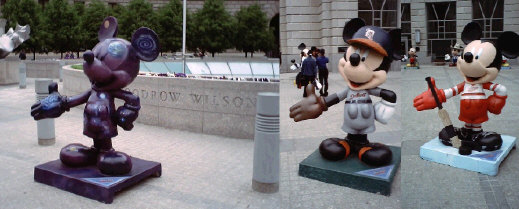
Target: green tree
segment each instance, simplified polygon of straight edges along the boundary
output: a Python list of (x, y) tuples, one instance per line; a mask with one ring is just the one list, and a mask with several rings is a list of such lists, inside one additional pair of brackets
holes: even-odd
[(206, 0), (204, 3), (203, 8), (197, 11), (193, 17), (194, 23), (191, 28), (197, 27), (194, 37), (196, 39), (192, 41), (192, 47), (199, 48), (203, 51), (211, 52), (213, 58), (215, 53), (219, 53), (231, 47), (231, 41), (234, 36), (233, 17), (226, 11), (222, 0)]
[(109, 9), (108, 8), (109, 15), (114, 17), (118, 19), (120, 19), (122, 15), (126, 12), (126, 7), (123, 6), (118, 4), (113, 7)]
[(255, 4), (248, 7), (243, 7), (235, 14), (236, 24), (234, 28), (236, 32), (235, 34), (234, 43), (235, 47), (239, 50), (245, 52), (245, 57), (247, 57), (247, 53), (250, 52), (252, 57), (254, 52), (261, 49), (268, 49), (271, 41), (273, 42), (273, 37), (270, 37), (271, 31), (269, 31), (268, 22), (266, 15), (258, 4)]
[(182, 48), (182, 24), (183, 22), (182, 5), (179, 0), (170, 0), (168, 4), (161, 8), (157, 11), (156, 22), (156, 32), (160, 35), (159, 42), (160, 40), (161, 51), (164, 52), (170, 51), (175, 52)]
[(130, 40), (132, 35), (134, 31), (141, 27), (147, 27), (153, 29), (153, 25), (155, 17), (152, 4), (144, 0), (132, 0), (124, 10), (118, 19), (119, 26), (118, 28), (120, 37), (125, 39)]
[(42, 24), (41, 7), (36, 1), (30, 0), (22, 0), (18, 1), (10, 0), (1, 8), (3, 18), (7, 19), (8, 23), (8, 27), (14, 28), (16, 24), (23, 25), (29, 25), (31, 29), (30, 35), (30, 39), (24, 42), (17, 50), (26, 49), (30, 49), (33, 54), (33, 59), (35, 59), (36, 52), (41, 52), (43, 49)]
[(73, 6), (73, 11), (75, 14), (75, 18), (74, 20), (76, 23), (73, 30), (72, 39), (73, 40), (71, 44), (72, 51), (74, 51), (77, 53), (77, 57), (79, 57), (79, 52), (85, 50), (84, 45), (84, 43), (87, 38), (85, 34), (86, 32), (85, 28), (81, 26), (82, 18), (85, 14), (85, 4), (82, 2), (75, 2)]
[(81, 19), (80, 27), (85, 31), (83, 32), (85, 39), (84, 37), (83, 47), (85, 50), (92, 49), (98, 42), (98, 32), (100, 27), (105, 17), (109, 16), (109, 11), (105, 4), (98, 0), (93, 0), (88, 6), (85, 10), (85, 12)]
[(43, 13), (43, 27), (45, 39), (46, 46), (49, 50), (60, 53), (63, 59), (63, 52), (72, 50), (72, 45), (69, 43), (72, 43), (74, 39), (75, 26), (77, 23), (77, 18), (76, 14), (66, 0), (50, 0), (48, 4), (46, 4), (45, 9)]

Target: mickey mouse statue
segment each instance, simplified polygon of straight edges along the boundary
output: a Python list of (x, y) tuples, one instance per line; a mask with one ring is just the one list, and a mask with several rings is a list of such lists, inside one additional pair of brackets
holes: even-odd
[[(92, 84), (91, 89), (81, 94), (70, 97), (63, 96), (58, 93), (57, 84), (53, 83), (49, 85), (50, 95), (31, 107), (31, 115), (37, 120), (48, 118), (56, 118), (73, 107), (86, 103), (84, 111), (84, 125), (83, 134), (93, 139), (94, 145), (90, 147), (75, 143), (68, 145), (61, 149), (60, 159), (63, 164), (73, 167), (79, 167), (91, 165), (96, 165), (102, 173), (110, 175), (121, 175), (130, 172), (132, 168), (131, 158), (126, 153), (115, 151), (112, 147), (111, 138), (118, 135), (117, 125), (128, 131), (133, 128), (133, 123), (138, 116), (140, 105), (139, 97), (121, 89), (130, 84), (136, 77), (139, 71), (140, 60), (149, 61), (155, 60), (159, 53), (158, 36), (151, 29), (142, 27), (135, 31), (130, 42), (116, 37), (117, 33), (117, 20), (113, 17), (106, 17), (101, 26), (98, 35), (99, 42), (92, 51), (85, 52), (83, 56), (84, 60), (83, 67), (84, 72)], [(125, 100), (124, 105), (115, 109), (114, 98)]]
[(408, 53), (409, 55), (409, 59), (408, 57), (409, 63), (405, 66), (408, 67), (415, 67), (419, 69), (418, 61), (417, 59), (418, 57), (416, 53), (419, 52), (420, 48), (418, 47), (413, 47), (415, 48), (410, 48)]
[[(488, 120), (487, 112), (499, 115), (506, 102), (507, 94), (505, 86), (492, 82), (497, 76), (501, 67), (502, 55), (512, 59), (519, 55), (519, 35), (509, 31), (505, 32), (497, 39), (497, 43), (481, 40), (482, 32), (481, 26), (474, 21), (466, 25), (462, 33), (462, 40), (466, 45), (464, 54), (457, 61), (457, 68), (464, 77), (464, 81), (453, 87), (448, 89), (437, 89), (432, 78), (434, 89), (441, 103), (454, 96), (461, 95), (459, 120), (465, 122), (464, 127), (451, 130), (447, 127), (442, 129), (438, 136), (444, 145), (452, 146), (450, 138), (458, 136), (462, 143), (459, 149), (459, 153), (463, 155), (467, 155), (471, 154), (472, 150), (479, 150), (492, 151), (500, 148), (502, 144), (502, 139), (500, 134), (493, 132), (487, 132), (482, 130), (481, 124)], [(430, 89), (418, 95), (414, 100), (414, 107), (419, 111), (433, 109), (437, 106), (434, 98)], [(484, 90), (494, 91), (493, 95), (486, 97)]]
[(454, 67), (457, 66), (457, 61), (459, 56), (463, 49), (463, 47), (458, 43), (455, 44), (455, 45), (451, 47), (452, 51), (451, 52), (452, 55), (448, 61), (450, 61), (449, 65), (450, 67)]
[[(391, 30), (389, 33), (378, 27), (372, 26), (366, 26), (362, 19), (356, 18), (346, 23), (343, 32), (343, 38), (350, 46), (339, 62), (338, 70), (347, 84), (346, 90), (324, 97), (315, 95), (314, 88), (311, 84), (306, 89), (308, 96), (290, 108), (290, 116), (296, 122), (308, 119), (313, 119), (318, 117), (331, 106), (345, 99), (344, 114), (344, 122), (342, 128), (347, 134), (346, 139), (330, 138), (323, 140), (319, 148), (320, 154), (326, 159), (333, 161), (344, 159), (353, 153), (357, 154), (361, 161), (372, 166), (379, 166), (388, 164), (392, 159), (392, 153), (388, 146), (378, 143), (370, 143), (367, 138), (367, 134), (375, 131), (375, 120), (385, 124), (395, 112), (396, 94), (392, 91), (377, 87), (386, 81), (388, 70), (392, 61), (400, 59), (400, 29)], [(381, 101), (373, 105), (370, 95), (382, 97)]]

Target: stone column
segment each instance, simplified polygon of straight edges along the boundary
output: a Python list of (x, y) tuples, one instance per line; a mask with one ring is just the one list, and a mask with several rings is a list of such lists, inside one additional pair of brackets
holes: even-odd
[[(42, 119), (37, 121), (38, 144), (44, 146), (49, 145), (53, 145), (55, 142), (55, 128), (54, 119)], [(43, 99), (49, 95), (48, 85), (52, 83), (52, 79), (37, 79), (35, 82), (36, 101), (39, 101)]]
[(257, 98), (257, 109), (255, 130), (254, 145), (253, 173), (252, 188), (256, 191), (264, 193), (274, 193), (279, 190), (280, 158), (279, 109), (279, 93), (269, 92), (259, 92)]
[[(421, 64), (430, 63), (430, 57), (427, 56), (427, 30), (426, 23), (427, 19), (426, 14), (426, 3), (422, 0), (418, 0), (416, 1), (412, 1), (410, 5), (411, 9), (411, 30), (412, 46), (409, 47), (420, 47), (420, 51), (417, 53), (418, 57), (418, 62)], [(416, 43), (417, 30), (421, 31), (420, 32), (420, 43)]]
[(461, 0), (456, 2), (456, 30), (457, 34), (456, 35), (457, 40), (456, 41), (464, 47), (465, 47), (465, 45), (461, 39), (461, 34), (465, 26), (473, 20), (472, 9), (472, 2), (469, 0)]
[(19, 66), (19, 88), (21, 89), (25, 89), (26, 87), (26, 74), (27, 76), (26, 69), (26, 63), (22, 60), (21, 59)]
[(0, 35), (5, 34), (5, 28), (7, 21), (6, 19), (1, 18), (0, 21)]

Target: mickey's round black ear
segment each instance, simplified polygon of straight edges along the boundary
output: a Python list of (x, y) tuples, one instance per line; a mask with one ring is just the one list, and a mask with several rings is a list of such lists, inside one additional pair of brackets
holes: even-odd
[(401, 30), (402, 29), (399, 28), (389, 31), (390, 38), (391, 36), (392, 55), (392, 56), (390, 55), (393, 60), (400, 60), (401, 58)]
[(482, 31), (481, 27), (478, 23), (474, 22), (469, 22), (464, 28), (462, 32), (461, 37), (462, 41), (466, 44), (468, 44), (473, 41), (476, 40), (480, 40), (482, 36)]
[(117, 36), (118, 29), (118, 25), (117, 20), (115, 17), (109, 16), (110, 17), (106, 17), (101, 25), (99, 30), (98, 33), (98, 40), (101, 41), (102, 41), (109, 38), (113, 38)]
[(418, 52), (420, 51), (420, 47), (415, 47), (415, 51)]
[(359, 18), (355, 18), (345, 23), (345, 25), (343, 31), (343, 40), (346, 42), (351, 39), (356, 32), (361, 28), (366, 25), (363, 19)]
[(519, 35), (514, 32), (510, 31), (505, 31), (507, 32), (502, 33), (498, 39), (498, 47), (497, 45), (498, 50), (501, 50), (502, 54), (506, 57), (510, 59), (512, 59), (516, 58), (519, 54)]
[(148, 61), (152, 61), (156, 59), (159, 54), (159, 40), (157, 35), (154, 31), (150, 29), (145, 27), (140, 27), (142, 28), (137, 29), (132, 36), (131, 43), (133, 47), (137, 51), (137, 55), (141, 60)]
[(299, 50), (304, 50), (306, 47), (307, 46), (303, 43), (301, 43), (298, 47)]

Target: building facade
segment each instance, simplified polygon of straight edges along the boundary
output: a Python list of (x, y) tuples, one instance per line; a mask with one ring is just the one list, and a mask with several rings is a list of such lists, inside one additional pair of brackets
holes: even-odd
[[(282, 61), (281, 72), (289, 72), (290, 60), (294, 59), (299, 61), (300, 51), (298, 47), (302, 42), (309, 48), (312, 46), (325, 49), (330, 61), (328, 66), (331, 71), (336, 71), (339, 59), (343, 56), (345, 48), (348, 45), (343, 41), (342, 34), (345, 23), (351, 19), (359, 17), (364, 19), (367, 24), (381, 27), (387, 30), (400, 27), (400, 0), (343, 0), (339, 1), (329, 0), (280, 0), (280, 43), (282, 56), (281, 57)], [(399, 62), (394, 62), (392, 69), (399, 69)]]
[(442, 60), (445, 54), (450, 54), (450, 47), (457, 43), (465, 45), (461, 40), (461, 33), (465, 25), (472, 21), (478, 22), (482, 27), (484, 31), (484, 39), (495, 39), (504, 31), (510, 31), (519, 32), (519, 0), (465, 0), (451, 1), (429, 0), (402, 0), (401, 5), (402, 27), (403, 31), (402, 36), (402, 44), (406, 51), (411, 47), (419, 47), (418, 59), (420, 63), (430, 63), (436, 60)]

